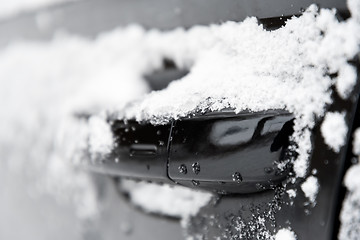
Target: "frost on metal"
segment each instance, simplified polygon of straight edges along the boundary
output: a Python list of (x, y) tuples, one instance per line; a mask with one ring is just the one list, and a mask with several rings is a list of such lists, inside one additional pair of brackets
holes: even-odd
[(348, 127), (345, 120), (345, 112), (341, 113), (337, 112), (328, 112), (325, 117), (323, 122), (321, 126), (321, 132), (324, 138), (325, 142), (330, 148), (336, 152), (339, 152), (342, 146), (345, 144), (346, 140), (346, 136), (348, 131)]

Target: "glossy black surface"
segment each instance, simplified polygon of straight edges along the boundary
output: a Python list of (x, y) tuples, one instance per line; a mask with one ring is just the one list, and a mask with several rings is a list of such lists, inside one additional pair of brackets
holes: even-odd
[[(275, 164), (284, 161), (289, 139), (292, 132), (292, 115), (284, 111), (267, 111), (265, 112), (235, 114), (231, 112), (201, 116), (193, 119), (187, 119), (176, 121), (172, 131), (172, 139), (169, 154), (169, 178), (181, 184), (187, 186), (216, 190), (221, 193), (245, 193), (261, 191), (279, 183), (286, 177), (287, 171), (279, 171)], [(181, 171), (185, 166), (187, 173)]]
[(169, 182), (167, 175), (167, 148), (170, 131), (170, 125), (160, 126), (155, 126), (148, 124), (143, 124), (133, 121), (123, 121), (117, 120), (111, 125), (115, 140), (115, 146), (110, 155), (106, 158), (91, 165), (93, 170), (116, 176), (128, 177), (154, 181)]
[[(115, 140), (115, 146), (110, 155), (91, 164), (91, 168), (96, 171), (118, 176), (151, 181), (172, 182), (187, 186), (208, 189), (222, 194), (231, 193), (246, 193), (262, 191), (273, 187), (286, 178), (289, 168), (284, 160), (288, 160), (288, 153), (289, 137), (292, 133), (293, 115), (283, 110), (271, 110), (263, 112), (243, 112), (236, 115), (232, 110), (201, 114), (197, 114), (191, 118), (186, 118), (174, 121), (167, 125), (155, 126), (149, 123), (139, 123), (135, 121), (123, 121), (117, 120), (112, 123), (112, 129)], [(285, 167), (281, 172), (276, 165), (283, 162)]]

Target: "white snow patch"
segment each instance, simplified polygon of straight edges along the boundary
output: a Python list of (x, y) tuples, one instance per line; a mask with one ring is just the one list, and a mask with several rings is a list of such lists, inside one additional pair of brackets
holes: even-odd
[(353, 192), (358, 191), (360, 190), (360, 164), (359, 164), (352, 166), (347, 172), (344, 181), (345, 185), (349, 191)]
[(347, 0), (347, 4), (348, 8), (349, 9), (351, 13), (351, 17), (355, 19), (356, 21), (360, 23), (360, 1), (358, 0)]
[(318, 193), (320, 186), (317, 178), (313, 176), (309, 176), (301, 186), (301, 188), (304, 193), (305, 197), (307, 197), (310, 203), (315, 204), (316, 202), (316, 197)]
[(348, 127), (345, 120), (345, 112), (341, 113), (337, 112), (328, 112), (325, 117), (323, 122), (321, 126), (321, 132), (327, 145), (336, 152), (339, 152), (342, 146), (345, 144), (347, 132), (348, 132)]
[(92, 116), (89, 120), (89, 151), (91, 154), (100, 155), (105, 155), (110, 153), (112, 149), (113, 145), (113, 137), (112, 132), (110, 128), (110, 125), (102, 118), (98, 116)]
[(337, 79), (336, 83), (336, 87), (337, 91), (341, 97), (345, 99), (348, 98), (348, 97), (356, 83), (357, 77), (357, 72), (355, 67), (349, 65), (345, 65), (340, 68)]
[(158, 185), (160, 184), (141, 182), (137, 182), (129, 180), (122, 180), (120, 184), (123, 190), (129, 193), (131, 201), (145, 210), (152, 213), (156, 213), (174, 217), (181, 217), (182, 219), (186, 219), (191, 216), (194, 216), (198, 212), (200, 208), (208, 204), (211, 199), (214, 195), (211, 193), (203, 191), (195, 190), (185, 187), (177, 185), (172, 186), (168, 184)]
[(295, 234), (291, 229), (283, 228), (284, 229), (280, 229), (276, 234), (274, 240), (296, 240), (297, 238)]
[[(308, 167), (309, 163), (308, 161), (308, 157), (312, 149), (311, 140), (311, 132), (309, 129), (305, 129), (301, 132), (300, 128), (294, 133), (294, 139), (297, 143), (297, 149), (296, 149), (299, 154), (293, 165), (294, 172), (295, 172), (297, 177), (305, 177)], [(298, 125), (295, 125), (295, 129), (296, 127)]]
[(0, 127), (0, 147), (1, 167), (5, 167), (20, 177), (24, 175), (29, 176), (28, 186), (40, 193), (49, 193), (59, 201), (72, 204), (80, 218), (90, 217), (97, 213), (98, 205), (96, 189), (89, 174), (81, 170), (76, 166), (83, 158), (81, 150), (90, 148), (94, 153), (107, 153), (111, 147), (112, 141), (111, 133), (106, 122), (102, 120), (101, 115), (92, 117), (88, 120), (84, 117), (79, 116), (95, 115), (106, 108), (119, 106), (147, 92), (148, 88), (137, 72), (142, 72), (143, 66), (138, 64), (138, 59), (131, 58), (128, 54), (138, 47), (136, 40), (139, 36), (136, 31), (122, 32), (127, 38), (123, 40), (114, 33), (102, 36), (92, 41), (72, 36), (59, 36), (49, 43), (25, 42), (14, 43), (0, 51), (0, 94), (2, 98), (0, 116), (2, 123)]

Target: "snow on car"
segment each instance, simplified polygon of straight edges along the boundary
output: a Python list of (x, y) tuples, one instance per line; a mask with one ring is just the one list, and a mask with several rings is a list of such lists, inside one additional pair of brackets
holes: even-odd
[[(307, 177), (313, 146), (311, 135), (319, 119), (324, 118), (321, 129), (325, 143), (335, 152), (339, 152), (347, 140), (348, 127), (344, 118), (345, 113), (327, 111), (335, 93), (345, 100), (351, 97), (352, 91), (357, 82), (356, 66), (349, 62), (358, 56), (360, 43), (360, 3), (356, 0), (348, 1), (351, 17), (339, 22), (335, 9), (322, 9), (314, 5), (309, 6), (300, 16), (293, 16), (279, 29), (268, 31), (252, 16), (241, 22), (227, 22), (205, 26), (195, 26), (189, 29), (179, 28), (171, 31), (147, 30), (140, 26), (134, 25), (104, 33), (93, 39), (62, 33), (49, 42), (23, 41), (13, 43), (0, 50), (0, 94), (2, 98), (0, 117), (3, 123), (0, 127), (0, 166), (18, 177), (29, 172), (29, 184), (36, 193), (48, 193), (60, 202), (73, 205), (77, 216), (82, 219), (96, 218), (103, 205), (98, 199), (95, 185), (90, 174), (82, 169), (86, 157), (102, 157), (110, 153), (114, 146), (109, 120), (134, 120), (138, 122), (148, 122), (153, 125), (164, 125), (173, 120), (190, 117), (195, 113), (215, 112), (225, 109), (232, 109), (234, 113), (267, 111), (273, 109), (283, 109), (295, 115), (293, 150), (298, 154), (290, 160), (294, 169), (289, 181), (303, 180), (301, 188), (311, 206), (319, 205), (315, 198), (322, 187), (315, 173)], [(148, 212), (181, 218), (186, 237), (203, 238), (189, 234), (190, 217), (196, 215), (200, 209), (216, 202), (217, 194), (181, 187), (126, 180), (119, 184), (133, 203)], [(356, 230), (359, 216), (353, 211), (354, 206), (360, 201), (356, 181), (357, 166), (353, 166), (344, 181), (350, 192), (346, 198), (341, 216), (342, 225), (339, 239), (355, 239), (359, 237)], [(171, 59), (178, 68), (188, 70), (187, 74), (160, 91), (150, 91), (149, 84), (143, 79), (145, 75), (162, 68), (164, 59)], [(251, 224), (258, 228), (255, 236), (267, 239), (296, 239), (296, 228), (281, 227), (275, 232), (269, 229), (261, 212)], [(239, 220), (236, 229), (240, 239), (243, 230), (251, 228)], [(291, 201), (300, 195), (295, 189), (286, 189)], [(355, 137), (355, 151), (358, 155), (359, 138)]]

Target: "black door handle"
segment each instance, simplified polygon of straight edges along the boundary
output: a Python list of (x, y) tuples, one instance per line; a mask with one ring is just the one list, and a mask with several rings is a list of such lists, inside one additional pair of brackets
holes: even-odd
[(100, 163), (92, 166), (93, 170), (112, 175), (161, 182), (176, 183), (186, 186), (206, 189), (223, 193), (250, 193), (265, 190), (279, 183), (286, 177), (288, 169), (279, 170), (275, 164), (285, 160), (288, 149), (289, 137), (292, 133), (293, 115), (283, 110), (275, 110), (260, 112), (243, 112), (236, 114), (230, 110), (196, 115), (190, 118), (179, 119), (168, 124), (155, 126), (149, 123), (141, 123), (131, 120), (127, 121), (115, 120), (112, 124), (112, 129), (116, 145), (110, 155)]
[[(260, 191), (268, 188), (281, 182), (286, 176), (288, 168), (281, 171), (276, 167), (276, 163), (283, 160), (289, 141), (289, 137), (292, 133), (292, 115), (283, 111), (269, 111), (267, 112), (234, 114), (230, 112), (220, 114), (206, 115), (195, 118), (176, 121), (171, 132), (172, 140), (170, 144), (168, 173), (170, 178), (174, 181), (186, 186), (193, 186), (224, 193), (248, 193)], [(273, 147), (276, 142), (277, 150)], [(278, 136), (288, 136), (282, 138)]]

